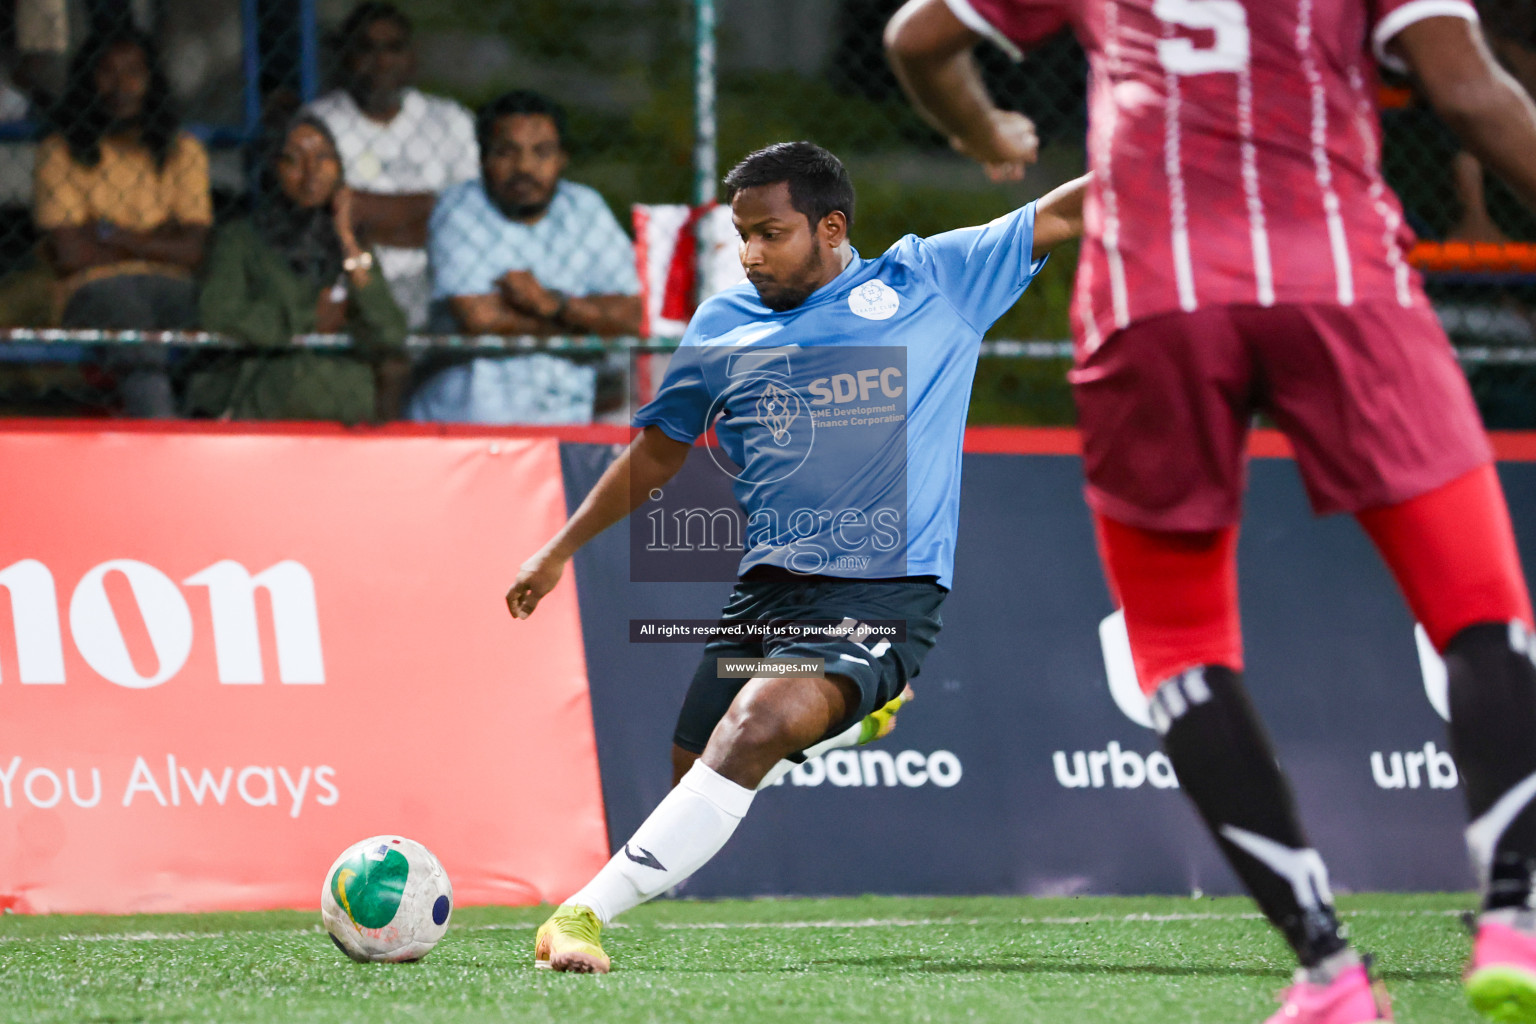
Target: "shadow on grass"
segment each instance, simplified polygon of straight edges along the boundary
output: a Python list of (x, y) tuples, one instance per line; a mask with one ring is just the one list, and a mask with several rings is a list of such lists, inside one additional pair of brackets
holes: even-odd
[[(1260, 979), (1279, 979), (1282, 984), (1290, 980), (1290, 971), (1253, 966), (1217, 965), (1182, 966), (1151, 964), (1108, 965), (1072, 959), (1044, 959), (1022, 960), (982, 959), (973, 961), (905, 955), (860, 956), (820, 958), (800, 964), (758, 968), (763, 971), (802, 970), (824, 967), (866, 968), (871, 970), (936, 974), (1066, 974), (1165, 977), (1246, 977)], [(1457, 981), (1461, 977), (1457, 970), (1377, 970), (1376, 975), (1386, 981)], [(732, 973), (740, 970), (753, 971), (752, 967), (732, 967)]]
[(1286, 977), (1286, 973), (1264, 968), (1229, 966), (1177, 966), (1152, 964), (1130, 965), (1110, 965), (1067, 959), (1004, 960), (1000, 959), (968, 961), (949, 958), (938, 959), (912, 955), (890, 955), (886, 956), (825, 958), (809, 962), (811, 966), (836, 966), (938, 974), (996, 973), (1013, 974), (1043, 974), (1052, 973), (1137, 976), (1243, 976), (1259, 978)]

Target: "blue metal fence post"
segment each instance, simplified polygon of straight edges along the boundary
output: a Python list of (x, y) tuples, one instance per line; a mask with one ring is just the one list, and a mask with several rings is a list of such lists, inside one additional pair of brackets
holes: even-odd
[(261, 59), (259, 36), (259, 0), (241, 0), (242, 64), (242, 71), (245, 84), (243, 133), (247, 141), (258, 137), (261, 128), (262, 94), (260, 77)]
[(714, 0), (695, 0), (694, 151), (695, 186), (693, 200), (696, 205), (707, 204), (715, 199), (717, 170), (716, 67), (716, 12)]
[[(715, 0), (695, 0), (694, 125), (694, 187), (692, 200), (696, 208), (715, 202), (718, 172), (716, 94), (716, 19)], [(705, 218), (699, 217), (693, 227), (696, 242), (694, 262), (694, 301), (701, 300), (706, 280), (706, 264), (710, 257), (710, 247)]]
[(318, 17), (316, 0), (300, 0), (299, 11), (300, 53), (300, 97), (306, 105), (316, 97), (319, 85), (318, 52)]

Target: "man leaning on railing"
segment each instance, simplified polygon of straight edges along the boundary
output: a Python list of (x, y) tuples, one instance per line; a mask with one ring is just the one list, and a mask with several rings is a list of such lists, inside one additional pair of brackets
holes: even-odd
[[(597, 191), (561, 178), (567, 163), (565, 114), (559, 105), (537, 93), (517, 91), (491, 101), (477, 115), (482, 178), (445, 190), (433, 212), (428, 241), (433, 276), (434, 330), (473, 334), (634, 335), (640, 322), (639, 285), (631, 242)], [(508, 357), (479, 358), (444, 369), (423, 384), (407, 409), (411, 419), (487, 423), (571, 423), (591, 420), (597, 369), (542, 352)]]

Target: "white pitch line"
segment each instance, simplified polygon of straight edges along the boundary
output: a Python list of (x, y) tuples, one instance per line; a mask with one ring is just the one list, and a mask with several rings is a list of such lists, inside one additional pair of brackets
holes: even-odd
[[(764, 922), (662, 922), (649, 925), (615, 922), (605, 926), (611, 929), (646, 927), (662, 930), (852, 929), (998, 925), (1074, 926), (1088, 924), (1120, 924), (1263, 920), (1262, 915), (1253, 912), (1232, 914), (1186, 912), (1162, 914), (1092, 915), (1065, 917), (1016, 918), (948, 918), (832, 920)], [(65, 934), (49, 936), (0, 936), (0, 943), (49, 941), (66, 942), (128, 942), (183, 941), (283, 934), (322, 934), (324, 930), (317, 926), (303, 929), (274, 929), (228, 932), (144, 932), (86, 935)], [(1343, 918), (1358, 917), (1409, 918), (1414, 917), (1457, 917), (1465, 912), (1458, 910), (1389, 910), (1363, 909), (1342, 913)], [(536, 929), (537, 924), (497, 923), (456, 927), (454, 931), (519, 931)]]
[(33, 936), (0, 936), (0, 943), (56, 941), (61, 942), (127, 942), (182, 941), (205, 939), (221, 939), (242, 936), (257, 936), (279, 934), (323, 934), (323, 929), (315, 927), (296, 929), (261, 929), (231, 932), (205, 932), (199, 933), (177, 932), (144, 932), (101, 934), (68, 934)]
[[(1070, 917), (938, 919), (869, 919), (854, 921), (727, 922), (674, 922), (653, 924), (648, 927), (666, 930), (743, 928), (750, 929), (823, 929), (895, 927), (899, 928), (950, 925), (976, 926), (986, 924), (1068, 926), (1101, 923), (1163, 923), (1205, 921), (1263, 920), (1261, 913), (1250, 912), (1237, 914), (1191, 913), (1108, 915), (1094, 915)], [(1462, 910), (1362, 910), (1342, 913), (1343, 917), (1371, 916), (1376, 917), (1459, 916)], [(608, 927), (622, 927), (616, 923)]]

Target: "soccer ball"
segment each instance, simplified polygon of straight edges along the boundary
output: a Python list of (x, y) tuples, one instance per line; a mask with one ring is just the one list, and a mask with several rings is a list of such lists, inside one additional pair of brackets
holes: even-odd
[(322, 920), (334, 943), (350, 958), (363, 962), (411, 962), (425, 956), (445, 934), (452, 908), (452, 886), (445, 871), (434, 855), (418, 842), (398, 836), (384, 835), (363, 840), (344, 851), (327, 872), (321, 899)]

